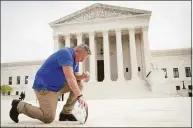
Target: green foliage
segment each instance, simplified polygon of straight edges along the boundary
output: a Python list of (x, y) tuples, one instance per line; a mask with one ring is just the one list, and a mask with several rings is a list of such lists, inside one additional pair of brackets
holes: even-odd
[(0, 91), (3, 95), (8, 94), (9, 91), (11, 93), (13, 91), (13, 87), (9, 85), (1, 85), (0, 87)]

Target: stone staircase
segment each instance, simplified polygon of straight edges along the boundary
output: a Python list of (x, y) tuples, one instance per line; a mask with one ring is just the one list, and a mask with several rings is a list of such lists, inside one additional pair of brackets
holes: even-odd
[(146, 81), (144, 80), (131, 80), (129, 81), (121, 81), (101, 82), (89, 82), (85, 83), (84, 91), (83, 91), (85, 98), (89, 100), (98, 99), (116, 99), (141, 98), (153, 98), (164, 97), (168, 97), (168, 95), (166, 95), (159, 93), (153, 93), (150, 88), (150, 87)]

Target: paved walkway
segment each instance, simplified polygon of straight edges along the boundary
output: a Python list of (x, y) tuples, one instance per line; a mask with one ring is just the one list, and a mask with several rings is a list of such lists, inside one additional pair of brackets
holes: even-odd
[[(191, 127), (191, 98), (186, 97), (186, 98), (180, 97), (182, 98), (166, 98), (132, 99), (128, 99), (106, 100), (92, 100), (88, 101), (89, 109), (89, 117), (87, 123), (81, 126), (78, 122), (58, 122), (58, 116), (64, 102), (59, 102), (58, 105), (56, 117), (54, 122), (50, 124), (44, 124), (36, 119), (31, 119), (24, 115), (20, 115), (19, 118), (20, 122), (16, 124), (9, 117), (9, 113), (11, 101), (7, 101), (3, 100), (1, 102), (1, 126), (18, 127), (103, 127), (107, 126), (112, 127), (110, 126), (125, 127)], [(34, 101), (27, 101), (35, 105), (39, 105)]]

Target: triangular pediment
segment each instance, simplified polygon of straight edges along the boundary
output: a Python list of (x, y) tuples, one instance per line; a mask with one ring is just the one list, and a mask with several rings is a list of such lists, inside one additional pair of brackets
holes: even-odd
[(111, 5), (101, 4), (96, 3), (98, 4), (94, 4), (88, 7), (78, 11), (69, 15), (59, 19), (50, 23), (50, 25), (53, 25), (67, 23), (75, 23), (79, 22), (90, 21), (99, 19), (112, 18), (124, 16), (130, 16), (144, 14), (149, 14), (152, 12), (143, 10), (128, 8), (115, 6)]

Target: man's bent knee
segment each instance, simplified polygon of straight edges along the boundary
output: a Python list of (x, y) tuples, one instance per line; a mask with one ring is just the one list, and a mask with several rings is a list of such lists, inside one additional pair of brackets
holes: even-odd
[[(64, 85), (65, 87), (60, 90), (60, 94), (66, 93), (71, 91), (71, 90), (68, 83)], [(83, 84), (82, 80), (77, 80), (78, 85), (81, 91), (82, 89), (83, 91)]]
[(44, 117), (43, 122), (46, 123), (50, 123), (54, 121), (55, 117), (55, 115), (44, 115), (47, 117)]

